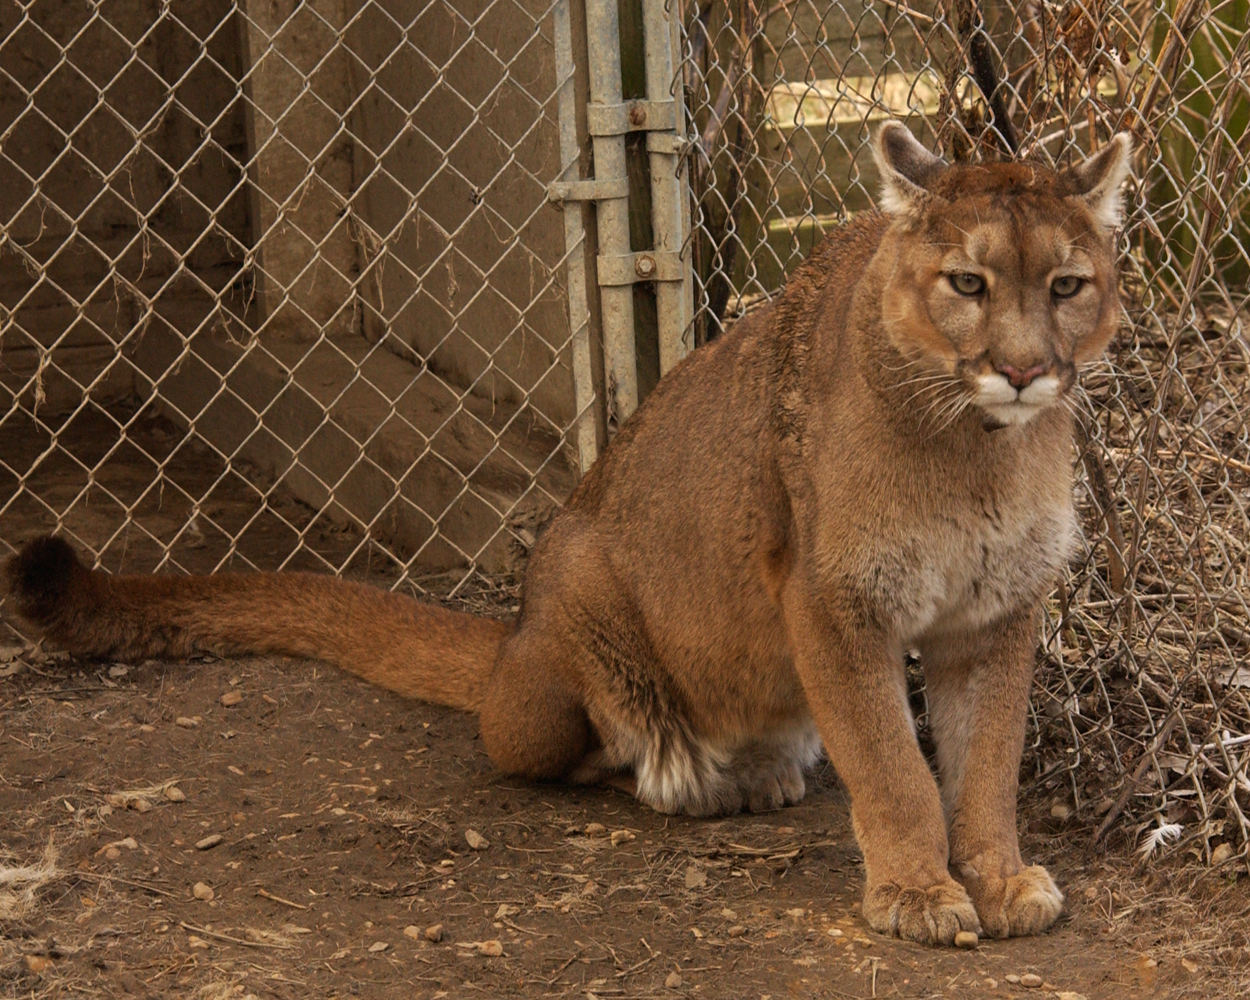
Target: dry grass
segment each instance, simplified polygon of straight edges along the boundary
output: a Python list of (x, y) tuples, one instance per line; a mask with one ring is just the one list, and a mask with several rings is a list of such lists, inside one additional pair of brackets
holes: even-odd
[(1112, 834), (1135, 844), (1159, 837), (1161, 828), (1179, 826), (1179, 837), (1163, 851), (1190, 856), (1204, 865), (1231, 865), (1246, 857), (1250, 828), (1246, 813), (1250, 756), (1250, 674), (1241, 665), (1250, 650), (1250, 613), (1246, 601), (1250, 530), (1250, 444), (1245, 415), (1250, 412), (1250, 354), (1240, 319), (1212, 312), (1199, 326), (1152, 330), (1144, 313), (1116, 355), (1084, 379), (1084, 445), (1080, 462), (1079, 504), (1085, 521), (1086, 550), (1052, 600), (1044, 637), (1046, 654), (1038, 678), (1033, 754), (1034, 770), (1059, 807), (1072, 807), (1088, 822), (1096, 839)]
[(65, 873), (57, 866), (58, 852), (53, 839), (49, 838), (40, 858), (32, 864), (11, 864), (12, 858), (0, 860), (0, 922), (17, 922), (29, 917), (35, 908), (39, 893), (46, 887), (64, 877)]

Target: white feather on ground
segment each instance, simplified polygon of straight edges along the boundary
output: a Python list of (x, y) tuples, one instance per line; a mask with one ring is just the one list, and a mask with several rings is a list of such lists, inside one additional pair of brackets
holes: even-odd
[(1180, 838), (1184, 827), (1178, 823), (1160, 823), (1157, 827), (1149, 831), (1142, 843), (1137, 849), (1137, 853), (1145, 858), (1150, 857), (1161, 846), (1170, 841), (1174, 841)]

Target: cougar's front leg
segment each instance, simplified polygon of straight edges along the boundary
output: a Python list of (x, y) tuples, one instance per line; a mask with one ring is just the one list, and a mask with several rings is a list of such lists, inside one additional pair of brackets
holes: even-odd
[(961, 930), (980, 932), (977, 914), (966, 892), (949, 874), (947, 832), (937, 786), (919, 749), (907, 706), (901, 651), (852, 609), (839, 609), (799, 588), (792, 579), (783, 596), (783, 607), (795, 664), (830, 758), (850, 794), (853, 826), (867, 868), (863, 913), (874, 930), (921, 942), (950, 944)]
[(1063, 897), (1044, 868), (1023, 864), (1018, 845), (1016, 808), (1018, 778), (1037, 637), (1035, 614), (1026, 613), (972, 635), (948, 636), (921, 646), (931, 723), (935, 738), (951, 847), (951, 870), (969, 891), (986, 934), (999, 938), (1038, 933), (1050, 926), (1062, 911)]

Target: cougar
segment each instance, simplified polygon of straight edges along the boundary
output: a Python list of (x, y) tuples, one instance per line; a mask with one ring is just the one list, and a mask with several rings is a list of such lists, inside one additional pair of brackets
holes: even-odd
[[(674, 367), (617, 435), (534, 546), (512, 624), (465, 615), (368, 586), (312, 575), (116, 576), (88, 569), (62, 539), (36, 538), (5, 566), (17, 613), (76, 655), (114, 659), (278, 654), (327, 660), (401, 695), (479, 713), (484, 746), (502, 771), (534, 779), (589, 783), (632, 774), (638, 799), (660, 811), (705, 816), (776, 809), (805, 796), (805, 774), (825, 751), (845, 786), (866, 872), (862, 913), (875, 930), (919, 942), (950, 943), (961, 930), (996, 937), (1042, 932), (1059, 916), (1064, 899), (1045, 869), (1022, 862), (1014, 813), (1041, 602), (1064, 565), (1074, 538), (1072, 396), (1078, 366), (1099, 356), (1120, 324), (1114, 239), (1132, 143), (1122, 134), (1083, 162), (1058, 172), (1030, 162), (949, 165), (927, 151), (900, 122), (886, 123), (875, 138), (884, 212), (861, 215), (821, 243), (791, 277), (783, 295)], [(924, 671), (938, 782), (917, 742), (905, 677), (905, 653), (915, 648)]]

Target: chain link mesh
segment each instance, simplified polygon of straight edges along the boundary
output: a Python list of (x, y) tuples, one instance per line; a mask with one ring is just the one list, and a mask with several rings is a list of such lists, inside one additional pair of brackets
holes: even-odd
[[(444, 592), (519, 565), (537, 529), (577, 480), (563, 224), (543, 199), (560, 166), (551, 0), (111, 0), (9, 0), (0, 11), (0, 546), (10, 551), (33, 533), (58, 527), (109, 569), (210, 571), (228, 566), (366, 572), (424, 591)], [(1250, 550), (1250, 355), (1244, 327), (1250, 259), (1247, 0), (935, 3), (931, 0), (691, 0), (678, 79), (690, 114), (696, 345), (770, 297), (828, 226), (872, 207), (876, 177), (867, 146), (874, 121), (901, 116), (951, 159), (995, 155), (1010, 121), (1023, 153), (1059, 163), (1129, 128), (1140, 146), (1123, 237), (1125, 326), (1106, 361), (1084, 375), (1077, 493), (1086, 528), (1083, 550), (1048, 605), (1031, 735), (1033, 782), (1094, 826), (1120, 818), (1130, 835), (1167, 827), (1204, 859), (1245, 854), (1250, 836), (1250, 668), (1246, 576)], [(986, 107), (975, 68), (987, 58), (1002, 72), (1002, 118)]]
[(1081, 554), (1049, 603), (1035, 693), (1030, 759), (1035, 789), (1103, 834), (1113, 825), (1146, 843), (1168, 838), (1207, 862), (1247, 853), (1250, 749), (1250, 617), (1246, 602), (1250, 491), (1250, 355), (1245, 334), (1250, 238), (1250, 103), (1245, 0), (1206, 0), (944, 3), (927, 0), (706, 0), (689, 7), (682, 76), (697, 134), (693, 144), (696, 342), (702, 342), (772, 295), (827, 227), (873, 205), (876, 176), (868, 145), (875, 120), (904, 117), (929, 145), (953, 159), (999, 155), (1005, 142), (976, 80), (978, 57), (998, 69), (1004, 109), (1023, 153), (1057, 164), (1088, 152), (1122, 129), (1133, 131), (1139, 150), (1124, 231), (1123, 299), (1127, 320), (1107, 359), (1084, 373), (1077, 497), (1086, 530)]
[(565, 497), (577, 478), (568, 311), (563, 289), (564, 227), (544, 193), (561, 168), (556, 106), (558, 89), (551, 0), (206, 0), (180, 5), (163, 0), (7, 0), (0, 12), (0, 544), (9, 551), (36, 532), (57, 527), (110, 569), (212, 571), (226, 566), (366, 571), (422, 589), (462, 586), (473, 572), (507, 573), (523, 558), (538, 525)]

